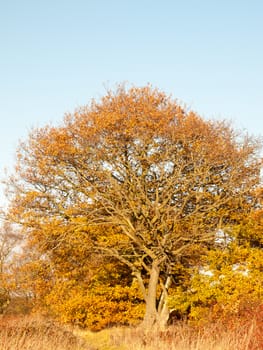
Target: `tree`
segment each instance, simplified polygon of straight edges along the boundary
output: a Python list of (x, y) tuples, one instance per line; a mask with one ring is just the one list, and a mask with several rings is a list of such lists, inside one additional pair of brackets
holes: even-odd
[(229, 243), (226, 247), (209, 251), (208, 255), (203, 258), (203, 269), (197, 269), (193, 275), (187, 288), (178, 288), (171, 292), (169, 299), (169, 307), (173, 310), (173, 314), (182, 316), (194, 321), (208, 322), (221, 319), (223, 322), (235, 316), (245, 317), (248, 311), (252, 312), (255, 307), (257, 307), (263, 303), (262, 287), (263, 283), (263, 277), (262, 273), (263, 267), (263, 253), (262, 249), (249, 247), (247, 238), (241, 246), (234, 241)]
[(184, 110), (176, 101), (161, 92), (150, 87), (125, 89), (122, 85), (115, 93), (110, 91), (101, 100), (65, 116), (64, 123), (57, 127), (50, 126), (32, 131), (27, 142), (20, 145), (15, 176), (9, 179), (9, 186), (13, 196), (9, 211), (10, 219), (22, 225), (30, 240), (35, 242), (44, 253), (52, 259), (65, 240), (69, 246), (72, 238), (85, 234), (86, 238), (83, 250), (86, 256), (95, 252), (118, 260), (129, 267), (130, 273), (139, 283), (146, 305), (143, 325), (150, 326), (156, 323), (166, 323), (168, 315), (167, 297), (171, 285), (179, 285), (190, 268), (198, 264), (200, 257), (215, 246), (219, 230), (229, 231), (232, 225), (236, 225), (255, 203), (253, 192), (259, 183), (260, 161), (258, 155), (259, 145), (258, 141), (246, 135), (238, 135), (227, 122), (207, 121), (191, 111)]
[(10, 299), (10, 293), (12, 288), (10, 284), (10, 272), (12, 257), (14, 253), (15, 248), (18, 248), (19, 244), (21, 241), (21, 237), (9, 223), (6, 222), (1, 225), (0, 230), (0, 313), (2, 314), (9, 303)]
[[(138, 285), (135, 280), (130, 284), (130, 275), (126, 267), (115, 262), (110, 263), (105, 260), (103, 265), (93, 266), (92, 277), (85, 276), (84, 280), (79, 280), (73, 276), (70, 278), (58, 275), (51, 291), (44, 298), (50, 312), (62, 321), (68, 323), (72, 323), (81, 327), (87, 327), (91, 330), (96, 331), (109, 326), (118, 325), (137, 324), (139, 319), (143, 316), (144, 306), (142, 298), (138, 290)], [(91, 268), (90, 264), (87, 265)]]

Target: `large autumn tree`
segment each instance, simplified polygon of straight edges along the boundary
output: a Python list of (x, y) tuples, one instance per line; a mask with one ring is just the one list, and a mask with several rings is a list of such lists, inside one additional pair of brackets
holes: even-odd
[[(237, 225), (255, 204), (253, 192), (259, 183), (260, 161), (258, 154), (259, 145), (255, 139), (236, 133), (227, 122), (204, 120), (194, 112), (183, 109), (178, 103), (164, 93), (150, 87), (125, 89), (122, 85), (114, 92), (110, 91), (99, 102), (95, 101), (71, 114), (66, 115), (62, 125), (55, 127), (49, 126), (31, 131), (27, 141), (18, 148), (16, 175), (9, 179), (10, 191), (13, 195), (9, 211), (9, 219), (20, 224), (31, 241), (35, 242), (50, 259), (54, 258), (59, 247), (67, 246), (78, 234), (87, 237), (83, 242), (83, 253), (86, 257), (95, 252), (118, 260), (127, 267), (132, 277), (137, 279), (146, 305), (143, 324), (149, 326), (155, 323), (166, 322), (169, 313), (167, 302), (170, 287), (181, 284), (189, 268), (197, 265), (201, 256), (218, 244), (218, 232), (230, 232), (231, 225)], [(72, 264), (77, 264), (76, 258), (72, 257)]]

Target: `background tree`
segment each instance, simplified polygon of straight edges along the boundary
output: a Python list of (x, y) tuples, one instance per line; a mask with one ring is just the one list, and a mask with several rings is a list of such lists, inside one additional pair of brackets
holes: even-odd
[(10, 300), (10, 293), (12, 290), (12, 284), (10, 283), (11, 267), (12, 257), (16, 249), (18, 249), (21, 241), (21, 237), (18, 232), (17, 233), (10, 223), (4, 222), (0, 228), (0, 313), (3, 313), (8, 305)]
[[(54, 317), (60, 321), (70, 323), (93, 330), (97, 330), (117, 324), (121, 325), (134, 324), (142, 317), (144, 310), (143, 300), (137, 284), (130, 275), (128, 267), (120, 263), (114, 258), (102, 256), (95, 252), (90, 253), (86, 234), (77, 232), (71, 232), (69, 237), (60, 241), (47, 255), (42, 247), (38, 245), (39, 242), (33, 239), (28, 241), (18, 253), (13, 255), (9, 268), (8, 283), (12, 293), (12, 297), (5, 313), (12, 314), (24, 314), (32, 312), (39, 312)], [(53, 225), (53, 234), (56, 229)]]
[(192, 111), (186, 111), (167, 95), (149, 87), (127, 89), (121, 87), (115, 92), (110, 92), (98, 102), (93, 101), (90, 105), (66, 116), (62, 125), (57, 127), (50, 126), (32, 131), (27, 142), (20, 145), (15, 176), (8, 181), (13, 197), (9, 211), (10, 219), (22, 225), (25, 233), (53, 262), (60, 247), (65, 246), (70, 261), (72, 256), (70, 250), (71, 240), (80, 235), (86, 235), (83, 244), (83, 256), (87, 257), (94, 252), (113, 258), (128, 267), (131, 275), (137, 279), (146, 305), (144, 324), (148, 326), (167, 321), (168, 314), (167, 297), (170, 287), (180, 285), (190, 269), (198, 265), (201, 256), (215, 245), (219, 230), (230, 231), (255, 204), (253, 191), (259, 184), (260, 161), (258, 155), (259, 143), (246, 135), (237, 135), (228, 123), (204, 120)]
[(194, 270), (190, 281), (187, 286), (180, 286), (171, 291), (169, 298), (169, 306), (173, 311), (174, 315), (184, 317), (196, 322), (209, 322), (221, 319), (223, 322), (236, 316), (244, 317), (247, 312), (251, 312), (263, 303), (263, 295), (262, 291), (263, 279), (263, 253), (262, 249), (248, 247), (248, 240), (241, 245), (234, 241), (230, 243), (223, 249), (217, 249), (209, 251), (208, 255), (203, 258), (203, 268)]

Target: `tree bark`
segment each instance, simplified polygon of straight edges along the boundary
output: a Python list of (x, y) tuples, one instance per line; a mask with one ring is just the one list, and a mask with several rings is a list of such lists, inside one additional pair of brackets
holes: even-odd
[(157, 298), (156, 299), (157, 293), (157, 288), (159, 280), (160, 269), (158, 265), (159, 264), (153, 263), (150, 273), (150, 276), (146, 298), (146, 309), (144, 318), (142, 323), (142, 327), (147, 328), (147, 329), (151, 327), (157, 322), (158, 318), (158, 314), (156, 302)]
[(168, 276), (168, 277), (164, 286), (163, 287), (163, 291), (161, 295), (158, 307), (158, 322), (159, 326), (161, 329), (166, 327), (169, 319), (169, 309), (167, 304), (168, 290), (172, 282), (171, 276)]

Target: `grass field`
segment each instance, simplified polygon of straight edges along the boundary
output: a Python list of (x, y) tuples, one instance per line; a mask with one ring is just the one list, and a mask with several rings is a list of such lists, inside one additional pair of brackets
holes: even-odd
[(28, 316), (24, 317), (16, 317), (2, 318), (0, 321), (0, 350), (158, 350), (249, 350), (258, 350), (263, 349), (263, 343), (262, 320), (256, 318), (246, 322), (235, 323), (231, 327), (227, 327), (219, 323), (206, 325), (207, 326), (197, 328), (181, 323), (170, 327), (166, 330), (161, 332), (154, 330), (149, 331), (133, 328), (121, 328), (119, 327), (106, 329), (99, 332), (92, 332), (71, 327), (64, 326), (50, 320), (34, 316)]
[(85, 341), (76, 335), (74, 333), (70, 328), (60, 325), (53, 321), (44, 319), (40, 317), (25, 316), (27, 317), (14, 317), (2, 318), (0, 321), (0, 350), (93, 350), (93, 348), (89, 347)]

